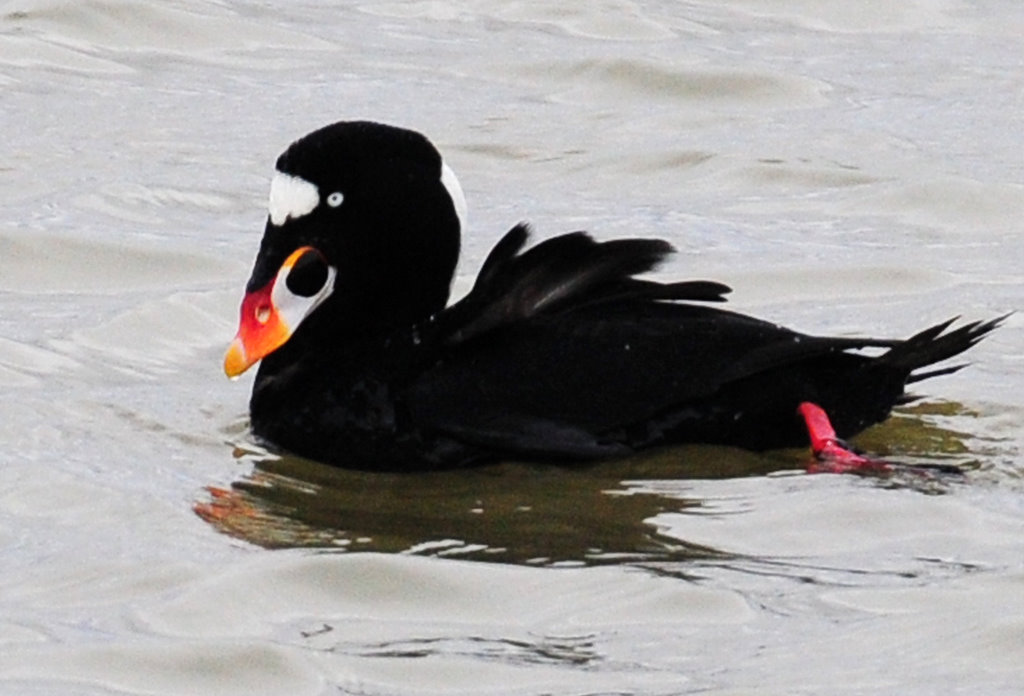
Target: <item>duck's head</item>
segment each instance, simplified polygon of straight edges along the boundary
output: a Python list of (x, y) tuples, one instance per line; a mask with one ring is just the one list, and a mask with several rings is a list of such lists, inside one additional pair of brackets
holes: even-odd
[(460, 235), (465, 219), (465, 201), (457, 180), (432, 144), (420, 133), (371, 122), (339, 122), (317, 130), (296, 141), (278, 158), (270, 188), (269, 213), (262, 242), (242, 302), (239, 329), (225, 356), (225, 372), (233, 378), (286, 343), (299, 331), (339, 337), (364, 335), (415, 323), (445, 307), (459, 252)]

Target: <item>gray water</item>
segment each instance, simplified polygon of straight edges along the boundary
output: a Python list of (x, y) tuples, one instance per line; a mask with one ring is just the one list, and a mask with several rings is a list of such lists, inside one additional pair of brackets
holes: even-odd
[(12, 0), (0, 3), (0, 571), (0, 694), (618, 694), (1019, 693), (1024, 673), (1024, 529), (1022, 325), (1019, 315), (971, 352), (969, 369), (918, 386), (930, 399), (860, 438), (861, 446), (912, 462), (962, 464), (966, 476), (888, 481), (802, 473), (804, 450), (757, 455), (701, 446), (579, 470), (508, 464), (462, 475), (398, 477), (351, 474), (264, 453), (246, 433), (249, 378), (228, 383), (219, 367), (260, 235), (273, 159), (296, 136), (341, 118), (373, 118), (423, 130), (440, 146), (467, 191), (471, 223), (457, 285), (465, 289), (493, 241), (519, 219), (532, 220), (540, 236), (586, 227), (602, 238), (634, 234), (667, 237), (680, 251), (663, 275), (713, 278), (733, 285), (732, 306), (811, 332), (902, 336), (953, 315), (983, 319), (1024, 307), (1024, 7), (1013, 1), (803, 2), (443, 2), (289, 3)]

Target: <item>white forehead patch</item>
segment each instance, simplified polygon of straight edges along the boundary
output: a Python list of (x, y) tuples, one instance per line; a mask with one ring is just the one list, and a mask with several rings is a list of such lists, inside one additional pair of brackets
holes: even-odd
[(269, 200), (269, 214), (272, 223), (277, 226), (281, 226), (289, 219), (295, 219), (303, 216), (313, 211), (319, 204), (320, 198), (317, 186), (302, 178), (277, 171), (271, 182)]
[(460, 230), (464, 235), (467, 231), (467, 206), (463, 191), (453, 171), (446, 163), (442, 162), (442, 170), (441, 181), (447, 190), (454, 206), (460, 225)]

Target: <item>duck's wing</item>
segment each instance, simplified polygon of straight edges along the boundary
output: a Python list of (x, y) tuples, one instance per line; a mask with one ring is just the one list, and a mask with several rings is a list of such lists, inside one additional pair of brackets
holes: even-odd
[(672, 248), (660, 240), (621, 240), (599, 243), (579, 232), (554, 238), (523, 252), (527, 230), (520, 226), (508, 234), (489, 256), (471, 293), (436, 319), (437, 343), (443, 345), (442, 358), (410, 383), (406, 403), (420, 428), (513, 454), (589, 457), (617, 454), (625, 445), (608, 435), (713, 396), (726, 385), (773, 368), (815, 356), (864, 346), (890, 346), (893, 342), (868, 339), (828, 339), (805, 336), (768, 322), (692, 302), (721, 301), (729, 287), (708, 280), (665, 284), (634, 277), (657, 265)]
[(674, 249), (668, 242), (658, 239), (622, 239), (599, 243), (583, 232), (575, 232), (548, 239), (523, 252), (530, 233), (528, 225), (519, 224), (507, 233), (489, 254), (470, 293), (443, 314), (445, 342), (450, 346), (463, 343), (495, 329), (517, 324), (535, 317), (550, 316), (590, 305), (628, 299), (724, 302), (731, 288), (718, 282), (701, 280), (663, 283), (635, 278), (640, 274), (655, 269)]
[(731, 289), (724, 284), (712, 281), (687, 281), (668, 283), (638, 280), (635, 276), (656, 269), (675, 249), (665, 240), (649, 238), (630, 238), (598, 242), (582, 231), (556, 236), (524, 250), (530, 234), (529, 226), (524, 223), (516, 226), (502, 238), (485, 260), (473, 290), (472, 296), (518, 300), (519, 310), (522, 316), (548, 312), (563, 306), (630, 296), (663, 299), (722, 302)]

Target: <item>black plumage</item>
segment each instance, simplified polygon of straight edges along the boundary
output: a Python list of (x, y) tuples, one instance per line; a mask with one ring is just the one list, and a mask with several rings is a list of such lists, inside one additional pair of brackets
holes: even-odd
[[(581, 460), (627, 455), (639, 449), (681, 442), (720, 443), (755, 449), (806, 445), (806, 434), (795, 412), (800, 401), (816, 402), (829, 413), (840, 436), (848, 437), (886, 418), (909, 382), (954, 371), (961, 366), (926, 368), (969, 349), (1000, 321), (972, 322), (953, 330), (946, 321), (905, 340), (811, 336), (708, 304), (722, 301), (730, 288), (712, 281), (660, 282), (636, 277), (655, 269), (673, 248), (661, 239), (627, 239), (599, 242), (580, 232), (553, 237), (528, 248), (528, 227), (517, 225), (498, 242), (484, 263), (469, 294), (446, 307), (460, 238), (459, 200), (443, 179), (443, 161), (426, 139), (412, 132), (367, 122), (341, 122), (317, 131), (294, 143), (278, 162), (278, 171), (314, 184), (321, 198), (337, 190), (345, 200), (337, 209), (322, 203), (307, 214), (278, 226), (269, 221), (248, 290), (270, 289), (288, 254), (307, 245), (336, 273), (334, 283), (290, 331), (284, 342), (262, 358), (250, 404), (253, 432), (268, 442), (291, 452), (343, 466), (373, 469), (412, 470), (460, 466), (502, 459)], [(871, 357), (854, 351), (876, 349)]]

